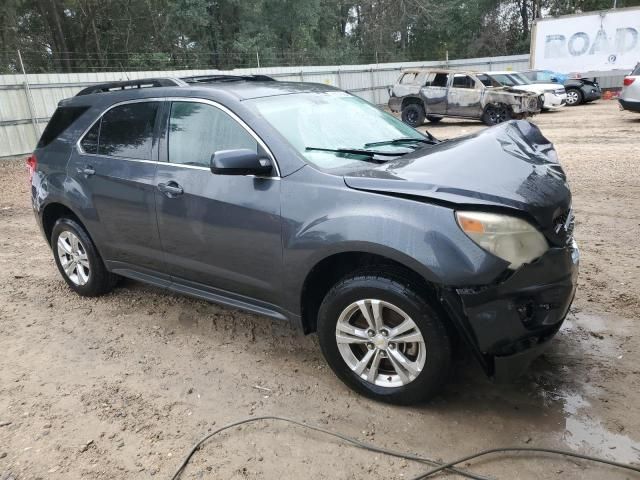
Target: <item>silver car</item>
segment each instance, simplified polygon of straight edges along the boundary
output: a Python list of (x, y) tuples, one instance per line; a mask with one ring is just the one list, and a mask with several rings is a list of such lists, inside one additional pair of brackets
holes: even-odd
[(622, 109), (640, 113), (640, 63), (638, 63), (632, 72), (624, 78), (623, 88), (619, 98), (619, 102)]

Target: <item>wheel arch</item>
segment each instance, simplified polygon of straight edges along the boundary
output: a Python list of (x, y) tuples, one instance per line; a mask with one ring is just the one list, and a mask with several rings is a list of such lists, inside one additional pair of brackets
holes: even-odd
[(53, 228), (58, 219), (65, 217), (70, 218), (79, 223), (84, 229), (91, 239), (91, 236), (80, 216), (71, 208), (65, 204), (57, 201), (49, 203), (42, 208), (41, 219), (43, 231), (47, 241), (51, 246), (51, 237), (53, 230)]
[(378, 271), (394, 278), (399, 278), (413, 284), (431, 300), (434, 306), (438, 306), (436, 285), (430, 281), (409, 262), (402, 258), (402, 254), (389, 252), (376, 253), (359, 249), (332, 253), (317, 261), (305, 276), (300, 293), (301, 326), (305, 334), (314, 333), (317, 328), (317, 315), (320, 305), (326, 294), (340, 279), (352, 272), (369, 270), (373, 273)]
[(418, 104), (424, 108), (424, 101), (419, 96), (415, 95), (408, 95), (403, 98), (401, 105), (401, 109), (403, 109), (410, 104)]

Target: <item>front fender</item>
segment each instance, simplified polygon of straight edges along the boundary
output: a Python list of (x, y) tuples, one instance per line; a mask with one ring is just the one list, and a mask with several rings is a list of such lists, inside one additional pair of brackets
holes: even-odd
[(450, 286), (488, 283), (496, 278), (504, 269), (504, 262), (498, 261), (475, 244), (462, 232), (456, 223), (453, 210), (447, 207), (383, 194), (352, 189), (345, 185), (342, 178), (324, 174), (310, 168), (306, 168), (283, 181), (283, 194), (282, 215), (283, 219), (284, 301), (287, 309), (296, 314), (300, 313), (302, 288), (308, 274), (319, 262), (335, 254), (351, 252), (375, 254), (391, 259), (414, 271), (430, 283)]

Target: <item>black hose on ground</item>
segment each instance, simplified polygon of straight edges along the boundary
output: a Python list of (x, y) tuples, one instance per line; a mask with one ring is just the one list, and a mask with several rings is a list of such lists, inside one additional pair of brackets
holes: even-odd
[(356, 447), (370, 451), (404, 459), (428, 464), (435, 467), (413, 478), (412, 480), (422, 480), (444, 471), (448, 471), (469, 478), (479, 480), (491, 480), (487, 477), (467, 471), (455, 467), (457, 465), (479, 457), (497, 453), (517, 452), (542, 453), (572, 457), (599, 463), (631, 471), (640, 474), (640, 467), (616, 462), (605, 459), (558, 449), (530, 447), (508, 447), (488, 449), (445, 463), (439, 462), (416, 455), (399, 452), (368, 444), (342, 434), (287, 418), (275, 416), (261, 416), (242, 420), (228, 424), (208, 434), (195, 444), (185, 457), (171, 480), (179, 479), (195, 452), (208, 440), (219, 433), (237, 426), (260, 421), (271, 420), (286, 422), (306, 429), (316, 431), (342, 440)]

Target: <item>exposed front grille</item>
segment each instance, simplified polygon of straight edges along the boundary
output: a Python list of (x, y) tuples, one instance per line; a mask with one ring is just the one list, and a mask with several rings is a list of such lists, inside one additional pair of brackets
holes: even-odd
[(557, 95), (561, 95), (566, 93), (565, 89), (563, 88), (558, 88), (560, 89), (556, 89), (555, 92)]

